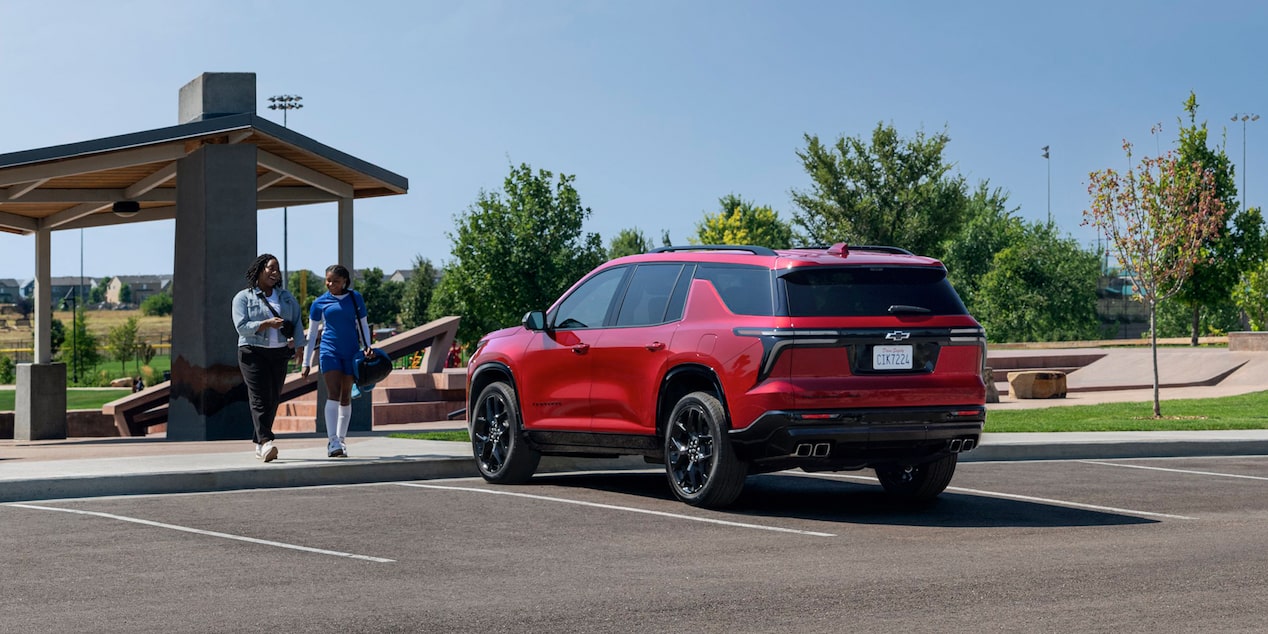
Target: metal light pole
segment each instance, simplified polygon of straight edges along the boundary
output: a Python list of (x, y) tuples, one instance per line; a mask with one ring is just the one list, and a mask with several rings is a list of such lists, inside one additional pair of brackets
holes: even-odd
[(1047, 206), (1048, 224), (1052, 225), (1051, 202), (1051, 178), (1049, 146), (1045, 145), (1042, 149), (1043, 152), (1042, 157), (1046, 160), (1047, 166)]
[(1243, 177), (1243, 186), (1241, 192), (1241, 198), (1243, 202), (1243, 207), (1247, 207), (1246, 196), (1246, 125), (1247, 121), (1257, 121), (1261, 116), (1251, 113), (1239, 113), (1232, 116), (1231, 120), (1235, 122), (1241, 121), (1243, 125), (1243, 161), (1242, 165)]
[[(269, 97), (270, 109), (282, 111), (284, 127), (288, 127), (288, 110), (303, 108), (302, 97), (297, 95), (278, 95)], [(287, 289), (289, 272), (288, 259), (288, 206), (284, 206), (283, 215), (283, 266), (282, 287)]]

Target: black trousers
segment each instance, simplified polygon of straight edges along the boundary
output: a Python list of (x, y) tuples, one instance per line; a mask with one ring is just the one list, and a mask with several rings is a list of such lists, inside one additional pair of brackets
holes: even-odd
[(281, 391), (285, 380), (288, 361), (295, 353), (291, 347), (270, 348), (250, 346), (240, 346), (238, 350), (239, 365), (248, 390), (248, 398), (254, 426), (254, 442), (258, 444), (274, 440), (273, 425), (280, 400)]

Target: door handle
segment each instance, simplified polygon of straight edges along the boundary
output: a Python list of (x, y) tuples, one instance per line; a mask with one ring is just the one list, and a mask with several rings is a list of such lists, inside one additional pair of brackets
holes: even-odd
[(585, 354), (590, 348), (589, 344), (582, 343), (572, 346), (572, 351), (576, 354)]
[(655, 341), (645, 346), (646, 349), (654, 352), (663, 350), (667, 346), (663, 342)]

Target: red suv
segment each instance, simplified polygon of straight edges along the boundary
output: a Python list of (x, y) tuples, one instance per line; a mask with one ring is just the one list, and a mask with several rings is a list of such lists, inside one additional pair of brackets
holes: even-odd
[(486, 481), (515, 484), (531, 478), (542, 455), (594, 456), (641, 455), (649, 462), (664, 464), (673, 494), (688, 504), (709, 507), (727, 506), (740, 494), (747, 475), (796, 468), (809, 472), (873, 469), (887, 493), (909, 500), (930, 500), (943, 491), (953, 476), (958, 454), (977, 445), (985, 418), (985, 333), (951, 287), (941, 262), (893, 247), (837, 246), (783, 250), (733, 245), (667, 247), (606, 262), (575, 284), (548, 311), (529, 311), (521, 326), (491, 332), (480, 341), (468, 365), (469, 429), (478, 466)]

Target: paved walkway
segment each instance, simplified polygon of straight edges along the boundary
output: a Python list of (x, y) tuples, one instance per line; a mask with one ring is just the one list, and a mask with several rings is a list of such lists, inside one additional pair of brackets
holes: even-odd
[[(160, 435), (138, 438), (84, 438), (50, 441), (0, 440), (0, 502), (134, 494), (186, 492), (425, 479), (478, 475), (467, 443), (390, 438), (388, 434), (397, 431), (466, 429), (463, 420), (393, 426), (348, 437), (350, 458), (332, 459), (325, 456), (325, 436), (313, 433), (279, 435), (280, 459), (268, 464), (257, 461), (248, 441), (169, 442)], [(1064, 459), (1095, 459), (1217, 455), (1268, 455), (1268, 430), (1243, 431), (984, 434), (980, 447), (961, 455), (962, 461)], [(1170, 369), (1164, 376), (1164, 384), (1181, 385), (1160, 390), (1163, 400), (1214, 397), (1268, 390), (1268, 353), (1231, 353), (1217, 349), (1169, 351), (1160, 349)], [(1152, 382), (1152, 362), (1135, 349), (1114, 353), (1069, 375), (1071, 391), (1066, 399), (1018, 400), (1006, 396), (988, 410), (1062, 406), (1108, 402), (1149, 402)], [(540, 471), (652, 467), (637, 456), (605, 460), (544, 458)]]

